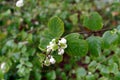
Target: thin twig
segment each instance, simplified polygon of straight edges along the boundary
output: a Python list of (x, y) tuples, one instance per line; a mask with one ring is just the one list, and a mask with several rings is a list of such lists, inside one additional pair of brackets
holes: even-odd
[(109, 28), (107, 29), (103, 29), (98, 31), (94, 31), (90, 32), (87, 31), (77, 32), (81, 34), (88, 33), (95, 33), (104, 32), (105, 31), (115, 29), (113, 28)]

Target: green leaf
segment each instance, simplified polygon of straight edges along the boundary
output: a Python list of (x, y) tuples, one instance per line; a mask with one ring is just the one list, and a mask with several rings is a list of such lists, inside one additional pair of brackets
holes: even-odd
[(49, 43), (54, 37), (52, 35), (49, 30), (46, 30), (41, 33), (41, 37), (39, 47), (41, 50), (45, 51), (46, 47)]
[(117, 43), (119, 38), (117, 34), (113, 33), (110, 31), (106, 31), (103, 35), (102, 37), (103, 39), (104, 44), (103, 45), (104, 48), (110, 48), (111, 45)]
[(118, 31), (119, 36), (120, 34), (120, 25), (118, 25), (117, 29)]
[(117, 74), (119, 70), (118, 71), (118, 67), (117, 63), (110, 63), (112, 64), (108, 67), (110, 72), (116, 74)]
[(0, 14), (0, 19), (10, 16), (11, 12), (11, 10), (9, 9)]
[(91, 72), (94, 72), (96, 70), (97, 62), (96, 61), (92, 61), (88, 66), (88, 70)]
[(99, 37), (91, 36), (87, 39), (88, 43), (89, 49), (91, 55), (94, 56), (98, 57), (101, 53), (102, 43), (102, 39)]
[(96, 76), (91, 74), (86, 76), (86, 80), (96, 80), (95, 77)]
[(99, 80), (110, 80), (106, 77), (100, 77)]
[(59, 63), (63, 60), (63, 56), (57, 54), (59, 53), (55, 52), (54, 51), (53, 56), (55, 59), (57, 63)]
[(39, 47), (42, 51), (45, 51), (46, 47), (53, 38), (59, 38), (61, 35), (62, 37), (62, 35), (64, 32), (64, 24), (61, 19), (57, 17), (53, 17), (53, 19), (52, 17), (48, 23), (48, 29), (44, 30), (41, 34), (41, 37)]
[(74, 37), (73, 34), (69, 34), (71, 35), (67, 35), (65, 38), (67, 39), (67, 47), (68, 45), (67, 49), (64, 50), (66, 51), (68, 55), (75, 56), (81, 56), (81, 57), (86, 55), (86, 54), (88, 51), (88, 45), (86, 40), (79, 39), (79, 35), (78, 34), (74, 34)]
[(82, 68), (77, 68), (76, 71), (76, 75), (78, 80), (80, 77), (84, 77), (87, 73), (85, 69), (81, 67)]
[(52, 72), (49, 72), (46, 74), (47, 80), (55, 80), (56, 79), (56, 75), (55, 71), (50, 71)]
[(37, 53), (37, 55), (39, 58), (39, 60), (41, 64), (42, 66), (42, 64), (45, 59), (45, 54), (39, 53)]
[(119, 44), (120, 42), (120, 25), (118, 25), (117, 29), (117, 33), (119, 37)]
[(41, 80), (41, 76), (42, 77), (40, 73), (40, 71), (39, 73), (36, 69), (36, 71), (34, 71), (35, 80)]
[(87, 65), (90, 61), (90, 57), (89, 56), (85, 56), (85, 62)]
[(101, 74), (105, 76), (109, 75), (110, 72), (107, 66), (103, 66), (100, 72)]
[(57, 37), (63, 36), (62, 35), (64, 32), (64, 24), (62, 20), (58, 17), (54, 16), (56, 17), (52, 17), (48, 23), (48, 28), (50, 32), (52, 35), (52, 36)]
[(4, 78), (4, 74), (2, 70), (0, 68), (0, 79), (3, 79)]
[(24, 64), (28, 67), (33, 67), (32, 63), (31, 62), (27, 62)]
[(101, 70), (104, 66), (102, 64), (98, 63), (96, 67), (96, 69)]
[(91, 16), (87, 16), (84, 18), (83, 25), (87, 28), (93, 31), (96, 31), (102, 29), (103, 25), (102, 18), (99, 14), (100, 13), (94, 12), (93, 12), (89, 15)]
[(62, 79), (63, 80), (67, 80), (67, 76), (65, 72), (61, 72), (61, 75), (60, 75)]
[(120, 80), (120, 72), (116, 74), (114, 78), (114, 80)]
[(67, 40), (79, 39), (83, 39), (83, 35), (82, 35), (78, 33), (72, 33), (65, 36), (65, 38), (69, 39)]

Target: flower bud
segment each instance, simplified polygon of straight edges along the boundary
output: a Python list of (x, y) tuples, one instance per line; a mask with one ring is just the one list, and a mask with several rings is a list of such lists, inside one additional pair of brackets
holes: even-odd
[(56, 40), (57, 39), (52, 39), (52, 42), (55, 42)]
[(47, 53), (48, 53), (52, 50), (50, 48), (47, 48)]
[(48, 54), (51, 50), (50, 46), (48, 44), (47, 49)]
[(50, 45), (53, 52), (54, 51), (58, 48), (58, 45), (56, 44), (52, 44)]
[(64, 49), (67, 48), (67, 44), (62, 44), (61, 47), (62, 48)]
[(87, 73), (90, 75), (93, 73), (89, 72)]
[(56, 60), (51, 56), (50, 61), (51, 64), (55, 64)]
[(59, 50), (58, 48), (58, 55), (63, 55), (64, 53), (64, 49), (60, 48)]
[(66, 44), (66, 42), (67, 42), (65, 38), (61, 38), (63, 39), (59, 40), (59, 43)]
[(1, 69), (5, 69), (4, 68), (6, 64), (7, 63), (3, 62), (0, 67)]
[(50, 62), (48, 58), (47, 57), (45, 61), (44, 62), (45, 67), (46, 66), (50, 66)]
[(64, 49), (68, 47), (67, 46), (66, 42), (67, 42), (65, 38), (61, 38), (63, 39), (59, 40), (58, 45), (61, 46), (59, 47)]

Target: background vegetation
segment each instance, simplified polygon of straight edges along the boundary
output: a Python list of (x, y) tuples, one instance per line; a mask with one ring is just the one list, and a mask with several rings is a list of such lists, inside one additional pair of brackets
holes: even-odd
[[(24, 6), (20, 8), (16, 7), (15, 3), (16, 5), (17, 0), (0, 0), (0, 76), (1, 80), (56, 80), (54, 79), (63, 80), (120, 80), (120, 25), (119, 27), (120, 21), (120, 1), (118, 0), (25, 0), (24, 2)], [(72, 56), (65, 53), (64, 53), (63, 57), (57, 58), (59, 60), (56, 64), (46, 67), (48, 66), (42, 66), (40, 61), (41, 57), (40, 55), (42, 51), (39, 48), (41, 36), (41, 33), (48, 27), (48, 23), (51, 17), (54, 17), (52, 16), (57, 16), (61, 18), (64, 23), (65, 31), (63, 35), (64, 36), (68, 34), (76, 32), (81, 34), (81, 38), (86, 39), (87, 43), (88, 43), (89, 49), (88, 53), (84, 56), (82, 57), (78, 55), (72, 55)], [(104, 42), (104, 46), (101, 46), (102, 44), (101, 38)], [(95, 26), (97, 27), (93, 27), (93, 25)]]

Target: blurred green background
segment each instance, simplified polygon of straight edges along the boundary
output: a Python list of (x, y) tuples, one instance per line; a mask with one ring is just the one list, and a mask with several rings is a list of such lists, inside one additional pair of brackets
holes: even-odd
[[(16, 4), (17, 0), (0, 0), (0, 67), (1, 65), (0, 74), (0, 80), (57, 80), (55, 79), (62, 80), (120, 80), (120, 72), (117, 73), (119, 74), (113, 74), (119, 71), (117, 66), (120, 66), (120, 64), (118, 64), (114, 63), (114, 60), (106, 61), (113, 63), (113, 65), (109, 67), (114, 68), (112, 72), (109, 72), (106, 68), (106, 64), (99, 63), (101, 59), (105, 59), (105, 55), (104, 55), (97, 60), (92, 59), (90, 56), (86, 56), (83, 58), (81, 58), (77, 56), (71, 58), (71, 57), (65, 54), (63, 58), (63, 61), (54, 65), (47, 67), (41, 67), (41, 65), (39, 61), (39, 57), (36, 55), (41, 52), (38, 47), (40, 39), (40, 35), (43, 30), (47, 28), (47, 24), (49, 19), (53, 16), (57, 16), (61, 18), (63, 21), (65, 25), (65, 34), (68, 34), (73, 32), (77, 32), (83, 33), (83, 35), (84, 36), (88, 36), (93, 34), (93, 32), (87, 29), (83, 26), (83, 22), (84, 16), (88, 16), (91, 12), (97, 12), (102, 16), (104, 25), (103, 29), (106, 29), (113, 28), (120, 24), (120, 1), (118, 0), (24, 0), (24, 6), (19, 8), (20, 7), (16, 7)], [(94, 34), (100, 36), (101, 36), (103, 32), (101, 32)], [(106, 50), (106, 54), (107, 54), (111, 51), (107, 50)], [(97, 70), (96, 65), (100, 64), (98, 69)], [(117, 48), (119, 53), (120, 52), (120, 48)], [(117, 63), (120, 63), (120, 59), (118, 58), (117, 58), (119, 62)], [(89, 33), (84, 33), (82, 32), (87, 32)], [(117, 57), (116, 55), (115, 58)]]

